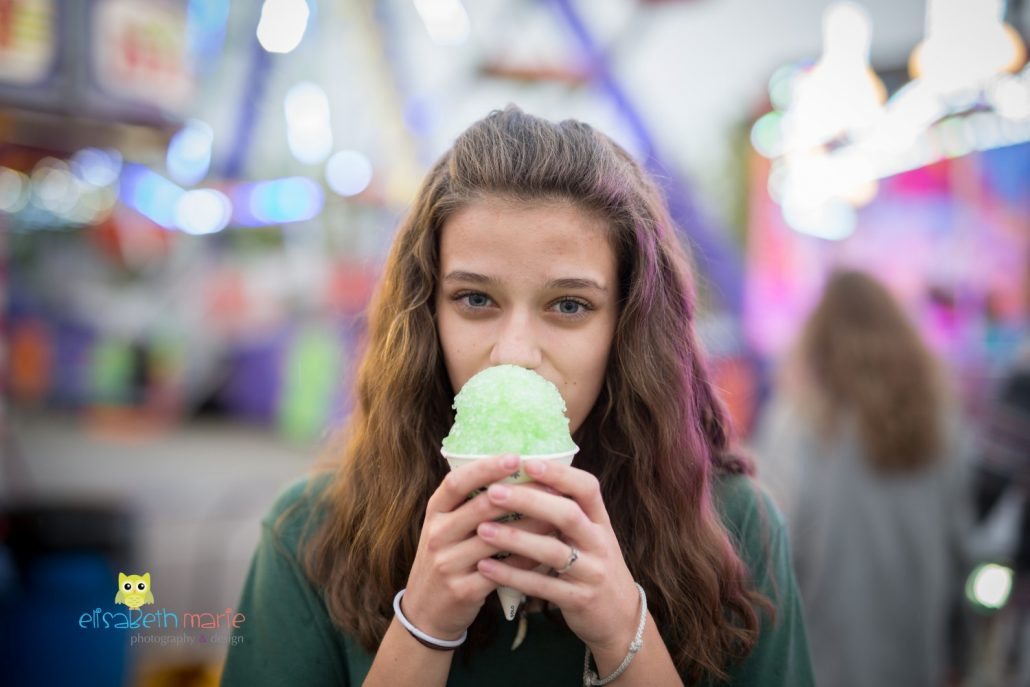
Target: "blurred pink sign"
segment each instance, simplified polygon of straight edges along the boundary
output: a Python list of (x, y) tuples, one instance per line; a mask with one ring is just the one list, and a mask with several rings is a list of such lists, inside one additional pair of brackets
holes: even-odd
[(101, 0), (96, 3), (93, 14), (92, 64), (98, 85), (109, 94), (158, 107), (164, 110), (181, 112), (187, 107), (193, 95), (195, 86), (187, 43), (187, 13), (185, 4), (158, 0)]

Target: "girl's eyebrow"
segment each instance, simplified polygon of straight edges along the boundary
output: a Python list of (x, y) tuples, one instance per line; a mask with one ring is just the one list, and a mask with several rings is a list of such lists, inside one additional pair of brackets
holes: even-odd
[[(607, 287), (590, 278), (570, 277), (552, 279), (546, 283), (545, 288), (552, 289), (589, 289), (598, 291), (602, 293), (607, 293)], [(468, 282), (487, 285), (495, 285), (500, 282), (493, 277), (476, 273), (461, 271), (453, 271), (444, 276), (444, 282)]]
[(444, 282), (452, 282), (457, 281), (470, 282), (479, 284), (492, 285), (496, 284), (497, 280), (492, 277), (480, 274), (463, 271), (453, 271), (444, 276)]
[(598, 291), (607, 294), (608, 288), (593, 280), (588, 278), (578, 278), (568, 277), (551, 280), (546, 285), (547, 288), (563, 289), (589, 289)]

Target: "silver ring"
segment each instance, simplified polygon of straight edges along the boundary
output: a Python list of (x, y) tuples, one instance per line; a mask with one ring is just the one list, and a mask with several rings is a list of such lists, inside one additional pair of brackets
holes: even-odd
[(579, 551), (575, 547), (570, 545), (570, 553), (569, 558), (567, 562), (563, 568), (556, 570), (556, 574), (560, 575), (565, 573), (569, 571), (578, 559), (579, 555)]

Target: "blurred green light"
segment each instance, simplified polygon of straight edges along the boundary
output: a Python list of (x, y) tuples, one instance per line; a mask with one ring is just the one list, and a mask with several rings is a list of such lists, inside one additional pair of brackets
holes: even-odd
[(765, 114), (756, 121), (751, 130), (751, 142), (755, 149), (766, 158), (775, 158), (783, 153), (783, 139), (781, 127), (783, 115), (776, 110)]
[(1012, 588), (1013, 572), (1011, 568), (992, 563), (978, 565), (968, 577), (966, 585), (966, 595), (969, 601), (982, 609), (991, 611), (1001, 609), (1008, 600)]
[(795, 64), (787, 64), (776, 69), (770, 78), (768, 89), (772, 105), (779, 110), (786, 111), (790, 107), (793, 97), (793, 93), (797, 78), (804, 72), (803, 66)]

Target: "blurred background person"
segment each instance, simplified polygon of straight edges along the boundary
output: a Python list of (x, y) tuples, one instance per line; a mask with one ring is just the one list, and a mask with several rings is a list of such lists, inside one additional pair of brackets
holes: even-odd
[(789, 519), (797, 575), (809, 624), (816, 683), (836, 687), (869, 687), (882, 685), (935, 686), (946, 684), (949, 656), (947, 628), (960, 595), (970, 521), (969, 465), (972, 445), (938, 363), (893, 296), (873, 277), (858, 271), (834, 272), (779, 375), (776, 391), (757, 434), (759, 472)]

